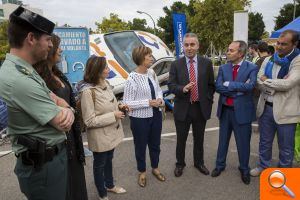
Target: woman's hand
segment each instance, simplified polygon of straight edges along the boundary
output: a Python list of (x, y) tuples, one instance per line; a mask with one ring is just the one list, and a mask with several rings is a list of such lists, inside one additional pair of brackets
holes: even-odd
[(118, 106), (119, 110), (123, 112), (125, 114), (128, 112), (132, 111), (131, 110), (128, 105), (124, 104), (119, 104)]
[(116, 119), (118, 120), (119, 119), (123, 119), (125, 116), (125, 114), (121, 111), (115, 111), (114, 114)]
[(160, 98), (158, 98), (157, 101), (159, 105), (159, 107), (163, 107), (164, 105), (164, 101)]
[(158, 108), (160, 104), (161, 103), (157, 100), (149, 100), (149, 104), (151, 107), (155, 107)]

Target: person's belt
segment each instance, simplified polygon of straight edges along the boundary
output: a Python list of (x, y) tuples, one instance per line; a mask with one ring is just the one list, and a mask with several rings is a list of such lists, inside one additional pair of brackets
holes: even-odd
[(266, 105), (273, 107), (273, 102), (270, 102), (266, 101), (265, 104)]
[(229, 109), (234, 110), (234, 106), (230, 106), (225, 104), (223, 104), (223, 107)]
[(52, 157), (52, 158), (56, 155), (60, 153), (65, 147), (66, 145), (66, 141), (64, 141), (60, 143), (53, 146), (49, 147), (46, 148), (46, 159), (48, 155), (50, 159), (51, 155)]
[[(47, 162), (52, 161), (54, 157), (60, 153), (65, 147), (66, 145), (66, 141), (64, 141), (60, 143), (52, 146), (47, 146), (45, 150), (44, 161), (44, 162), (40, 164), (43, 164)], [(37, 157), (38, 155), (34, 153), (27, 150), (28, 151), (23, 152), (20, 154), (22, 161), (23, 164), (26, 165), (34, 165), (34, 163), (35, 159), (39, 159)]]
[(67, 141), (65, 139), (64, 141), (58, 144), (54, 145), (54, 147), (55, 145), (58, 150), (58, 153), (66, 147), (66, 145)]

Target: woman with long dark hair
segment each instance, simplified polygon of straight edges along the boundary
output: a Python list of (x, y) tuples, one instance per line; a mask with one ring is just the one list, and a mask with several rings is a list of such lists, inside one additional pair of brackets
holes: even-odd
[[(85, 158), (84, 154), (82, 138), (80, 126), (79, 116), (75, 114), (75, 119), (71, 130), (66, 134), (67, 138), (68, 169), (68, 183), (66, 200), (88, 200), (87, 194), (85, 178), (84, 170)], [(51, 91), (59, 97), (65, 100), (72, 108), (76, 108), (76, 104), (74, 95), (70, 84), (66, 76), (58, 69), (57, 64), (60, 60), (62, 51), (59, 46), (60, 44), (60, 38), (53, 34), (52, 37), (53, 48), (50, 51), (46, 60), (40, 62), (34, 65), (34, 67), (39, 74), (44, 80)]]

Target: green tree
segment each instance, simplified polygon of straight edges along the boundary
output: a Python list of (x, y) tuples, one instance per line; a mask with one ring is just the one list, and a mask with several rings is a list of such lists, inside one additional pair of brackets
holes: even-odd
[(172, 44), (174, 41), (173, 29), (172, 14), (175, 13), (187, 13), (192, 9), (185, 4), (181, 2), (174, 2), (171, 6), (170, 8), (166, 7), (163, 8), (164, 13), (166, 14), (165, 17), (161, 17), (159, 18), (157, 23), (158, 27), (162, 28), (163, 30), (163, 35), (160, 36), (163, 41), (169, 46), (172, 46)]
[(131, 21), (128, 21), (128, 23), (130, 30), (144, 30), (144, 31), (146, 30), (146, 26), (147, 24), (146, 19), (144, 19), (134, 18), (131, 23)]
[(191, 31), (197, 34), (199, 38), (201, 50), (199, 51), (205, 52), (211, 41), (217, 50), (224, 50), (232, 40), (233, 36), (233, 21), (234, 11), (243, 10), (245, 6), (249, 5), (251, 3), (247, 0), (205, 0), (203, 1), (197, 1), (193, 3), (193, 7), (196, 15), (190, 17), (190, 25)]
[(263, 17), (261, 13), (256, 13), (250, 12), (249, 15), (249, 22), (248, 29), (249, 27), (248, 34), (248, 38), (249, 42), (252, 42), (261, 40), (265, 30), (265, 25), (263, 19)]
[[(280, 12), (278, 16), (276, 17), (274, 30), (277, 30), (283, 27), (292, 21), (293, 19), (294, 4), (292, 3), (287, 3), (289, 4), (285, 4), (280, 10)], [(300, 17), (300, 0), (296, 0), (296, 14), (295, 12), (296, 19), (299, 15)]]
[(266, 39), (270, 37), (270, 36), (269, 32), (265, 31), (264, 32), (261, 38), (262, 39)]
[(105, 17), (103, 18), (101, 23), (95, 22), (95, 23), (97, 27), (96, 32), (101, 33), (105, 33), (112, 32), (116, 31), (129, 30), (129, 28), (128, 23), (120, 19), (118, 15), (113, 13), (110, 13), (110, 17), (108, 18)]
[(8, 37), (7, 32), (8, 25), (8, 21), (4, 21), (0, 23), (0, 64), (5, 58), (5, 54), (9, 52)]
[(131, 21), (128, 21), (128, 25), (130, 30), (138, 30), (154, 33), (154, 29), (149, 27), (148, 25), (147, 27), (147, 24), (146, 19), (134, 18), (131, 23)]

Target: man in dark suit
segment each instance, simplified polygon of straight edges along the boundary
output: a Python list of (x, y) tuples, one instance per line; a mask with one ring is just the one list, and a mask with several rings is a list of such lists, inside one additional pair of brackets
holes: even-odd
[(212, 64), (210, 60), (196, 54), (199, 48), (198, 36), (192, 33), (187, 33), (184, 37), (183, 47), (185, 56), (173, 62), (170, 69), (168, 86), (171, 93), (175, 94), (174, 105), (174, 118), (177, 136), (176, 155), (177, 162), (176, 163), (176, 167), (174, 173), (177, 178), (182, 175), (185, 165), (185, 147), (191, 123), (192, 125), (192, 129), (194, 140), (193, 155), (194, 153), (194, 166), (203, 174), (207, 175), (210, 173), (204, 164), (203, 153), (203, 144), (206, 121), (210, 118), (213, 100), (213, 95), (215, 91), (213, 69)]
[(234, 131), (235, 138), (237, 147), (240, 166), (239, 167), (241, 174), (242, 181), (246, 184), (250, 184), (249, 165), (251, 131), (251, 122), (255, 120), (255, 109), (253, 99), (253, 90), (255, 86), (258, 69), (254, 64), (244, 60), (247, 49), (247, 44), (243, 41), (234, 41), (229, 46), (227, 52), (227, 57), (228, 63), (220, 66), (218, 76), (216, 82), (216, 90), (220, 95), (218, 105), (217, 115), (220, 121), (219, 143), (216, 162), (216, 166), (211, 175), (213, 177), (219, 176), (226, 166), (226, 158), (232, 130)]

